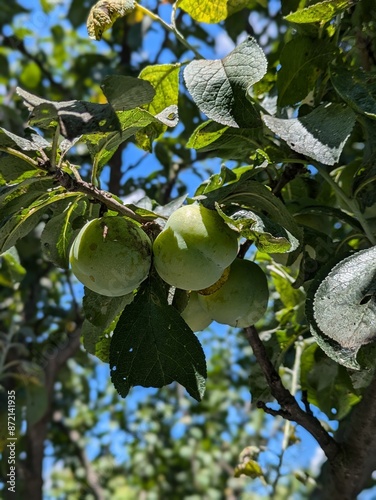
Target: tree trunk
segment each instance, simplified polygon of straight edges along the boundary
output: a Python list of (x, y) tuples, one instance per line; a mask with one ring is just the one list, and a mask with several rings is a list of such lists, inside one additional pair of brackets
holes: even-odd
[(372, 473), (376, 468), (376, 376), (365, 391), (362, 401), (354, 408), (349, 416), (340, 425), (335, 437), (342, 448), (342, 453), (333, 463), (325, 462), (318, 481), (318, 486), (311, 496), (312, 500), (332, 500), (336, 498), (343, 500), (354, 500), (361, 491), (365, 488), (371, 477)]

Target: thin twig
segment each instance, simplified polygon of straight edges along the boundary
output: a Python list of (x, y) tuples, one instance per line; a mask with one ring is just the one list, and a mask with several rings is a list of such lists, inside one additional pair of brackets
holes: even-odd
[(263, 403), (258, 402), (258, 406), (262, 408), (268, 413), (274, 415), (279, 415), (288, 420), (293, 421), (305, 428), (317, 441), (330, 461), (334, 461), (337, 456), (341, 451), (341, 447), (326, 431), (322, 426), (318, 419), (302, 410), (293, 396), (284, 386), (278, 373), (269, 359), (264, 345), (261, 340), (255, 327), (253, 326), (245, 329), (245, 335), (262, 370), (266, 379), (272, 394), (280, 406), (280, 410), (272, 410)]
[(196, 57), (203, 60), (203, 56), (198, 52), (196, 48), (192, 46), (176, 28), (170, 24), (167, 23), (159, 16), (145, 7), (139, 4), (137, 4), (138, 9), (155, 21), (159, 22), (165, 29), (174, 34), (177, 39), (189, 50), (193, 52)]

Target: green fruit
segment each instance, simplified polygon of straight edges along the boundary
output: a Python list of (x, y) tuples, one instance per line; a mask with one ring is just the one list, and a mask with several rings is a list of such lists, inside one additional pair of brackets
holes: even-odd
[(230, 229), (216, 211), (207, 209), (199, 204), (194, 204), (181, 207), (170, 216), (165, 227), (155, 240), (153, 249), (155, 268), (164, 281), (171, 285), (184, 290), (198, 290), (209, 287), (220, 278), (225, 268), (229, 266), (236, 257), (238, 249), (238, 236), (236, 232)]
[(196, 292), (191, 292), (189, 298), (187, 305), (181, 313), (182, 317), (193, 332), (204, 330), (212, 321), (212, 319), (207, 312), (203, 309)]
[(148, 275), (151, 263), (151, 241), (144, 231), (131, 221), (119, 216), (105, 216), (98, 219), (93, 219), (84, 225), (73, 242), (70, 252), (70, 262), (73, 273), (81, 283), (91, 290), (99, 294), (112, 297), (124, 295), (133, 291)]
[(260, 267), (256, 264), (248, 260), (236, 259), (231, 266), (229, 276), (226, 282), (217, 291), (210, 295), (199, 295), (199, 300), (202, 306), (215, 321), (232, 326), (242, 328), (253, 325), (264, 315), (267, 307), (269, 293), (266, 276)]

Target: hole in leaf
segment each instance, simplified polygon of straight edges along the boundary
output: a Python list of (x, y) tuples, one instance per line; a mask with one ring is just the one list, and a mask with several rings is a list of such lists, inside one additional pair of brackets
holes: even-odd
[(366, 295), (361, 299), (360, 304), (361, 305), (363, 305), (369, 303), (373, 296), (371, 295), (373, 294), (370, 294)]

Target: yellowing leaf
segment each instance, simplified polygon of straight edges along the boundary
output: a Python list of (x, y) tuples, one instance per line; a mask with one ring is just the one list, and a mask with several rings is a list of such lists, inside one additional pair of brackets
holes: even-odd
[(251, 8), (257, 3), (253, 0), (204, 0), (206, 1), (198, 0), (181, 0), (178, 4), (179, 7), (190, 15), (194, 19), (199, 22), (212, 23), (217, 23), (225, 19), (231, 15), (246, 7)]
[(263, 474), (262, 470), (260, 466), (257, 462), (253, 460), (249, 460), (249, 461), (239, 465), (235, 468), (234, 475), (237, 478), (241, 476), (243, 474), (254, 479), (260, 477), (258, 478), (263, 478)]
[(128, 25), (132, 25), (136, 24), (141, 23), (143, 19), (145, 16), (144, 12), (139, 8), (136, 6), (133, 11), (129, 14), (127, 16), (126, 21)]
[(135, 7), (135, 0), (99, 0), (91, 9), (87, 21), (87, 30), (90, 38), (101, 40), (103, 33), (107, 30), (111, 28), (113, 24), (118, 18), (123, 16), (132, 11)]
[(318, 22), (322, 24), (330, 21), (335, 15), (349, 7), (349, 0), (324, 0), (324, 1), (316, 3), (310, 6), (292, 13), (285, 17), (288, 21), (296, 23), (311, 23)]

